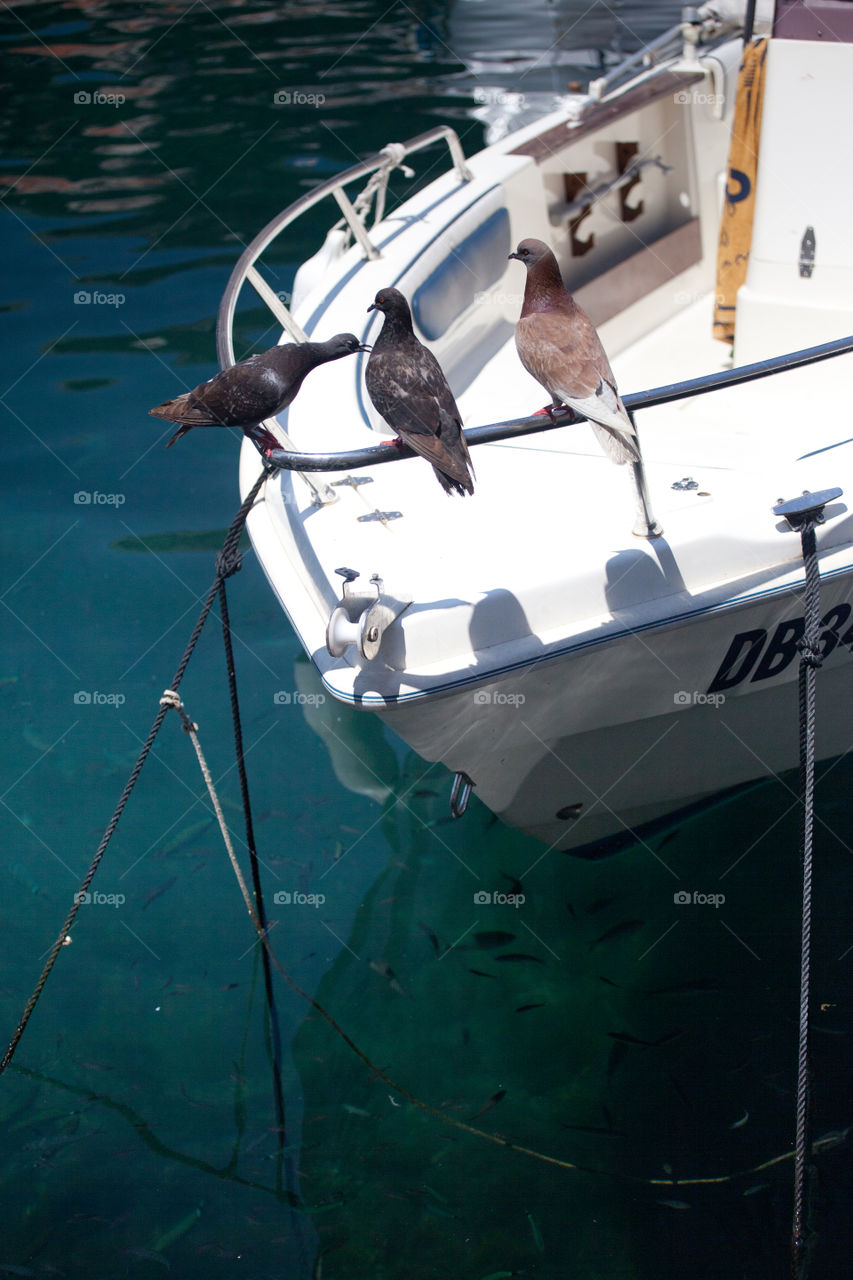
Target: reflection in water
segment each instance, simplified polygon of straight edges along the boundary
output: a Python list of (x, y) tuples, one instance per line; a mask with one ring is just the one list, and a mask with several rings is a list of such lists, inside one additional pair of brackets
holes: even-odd
[[(679, 1185), (676, 1180), (751, 1169), (789, 1147), (796, 1001), (796, 809), (783, 780), (601, 863), (583, 863), (507, 831), (474, 800), (461, 823), (448, 821), (448, 777), (345, 708), (298, 699), (323, 692), (250, 553), (229, 591), (256, 827), (276, 956), (382, 1070), (442, 1114), (580, 1168), (567, 1170), (452, 1127), (396, 1096), (298, 995), (279, 982), (288, 1145), (280, 1152), (257, 948), (182, 732), (163, 731), (95, 886), (125, 904), (83, 910), (1, 1088), (3, 1269), (19, 1275), (266, 1277), (539, 1277), (769, 1280), (781, 1273), (790, 1202), (788, 1163), (723, 1184)], [(236, 446), (227, 432), (181, 459), (165, 457), (147, 408), (215, 372), (214, 315), (239, 249), (282, 207), (367, 153), (450, 120), (469, 154), (480, 147), (495, 85), (538, 103), (608, 59), (677, 18), (680, 6), (532, 4), (237, 3), (38, 2), (5, 6), (0, 17), (5, 86), (0, 174), (7, 262), (0, 383), (7, 412), (3, 702), (0, 892), (5, 908), (0, 1001), (10, 1031), (116, 799), (212, 575), (211, 545), (236, 508)], [(848, 1256), (848, 991), (849, 768), (828, 769), (819, 796), (814, 1058), (820, 1213), (822, 1262)], [(186, 681), (187, 707), (199, 723), (239, 852), (240, 813), (221, 651), (205, 634)], [(322, 212), (277, 251), (270, 283), (289, 291), (297, 265), (318, 248), (327, 229)], [(240, 355), (275, 338), (258, 308), (241, 314)], [(727, 895), (721, 908), (673, 902), (679, 888)], [(423, 156), (415, 183), (430, 180), (434, 156)], [(391, 199), (411, 189), (398, 173)]]

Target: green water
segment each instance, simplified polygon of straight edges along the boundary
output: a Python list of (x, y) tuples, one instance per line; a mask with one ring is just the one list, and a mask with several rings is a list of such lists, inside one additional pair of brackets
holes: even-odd
[[(767, 784), (654, 841), (595, 864), (552, 852), (499, 825), (475, 800), (461, 824), (447, 821), (448, 777), (348, 711), (309, 700), (321, 692), (249, 549), (229, 592), (261, 867), (277, 960), (357, 1044), (371, 1067), (281, 977), (276, 979), (286, 1113), (284, 1145), (277, 1130), (259, 953), (186, 737), (169, 716), (92, 888), (103, 897), (83, 908), (0, 1090), (0, 1275), (321, 1277), (325, 1280), (498, 1276), (763, 1280), (786, 1273), (791, 1161), (747, 1173), (791, 1148), (795, 1081), (799, 866), (791, 779)], [(212, 576), (214, 551), (237, 506), (236, 438), (197, 432), (164, 454), (169, 429), (146, 410), (215, 372), (214, 321), (220, 294), (242, 245), (285, 204), (363, 155), (449, 119), (471, 153), (484, 141), (476, 109), (484, 86), (541, 94), (588, 74), (589, 61), (561, 50), (630, 48), (674, 19), (678, 6), (394, 5), (17, 4), (0, 15), (4, 51), (2, 389), (5, 435), (2, 799), (0, 998), (5, 1042), (17, 1021), (171, 678)], [(814, 1132), (820, 1137), (849, 1125), (850, 766), (839, 762), (819, 785), (815, 939)], [(213, 616), (182, 686), (246, 864), (221, 645)], [(849, 1147), (829, 1144), (816, 1163), (814, 1276), (844, 1276), (849, 1247)], [(278, 257), (276, 286), (285, 289), (326, 228), (310, 225)], [(676, 907), (666, 864), (699, 893), (726, 893), (725, 905)], [(511, 892), (518, 881), (526, 899), (521, 908), (476, 904), (476, 886)], [(253, 312), (239, 330), (244, 347), (275, 340)], [(502, 1146), (442, 1120), (442, 1116), (508, 1139)], [(325, 102), (275, 104), (280, 90)], [(441, 1115), (408, 1103), (387, 1076)]]

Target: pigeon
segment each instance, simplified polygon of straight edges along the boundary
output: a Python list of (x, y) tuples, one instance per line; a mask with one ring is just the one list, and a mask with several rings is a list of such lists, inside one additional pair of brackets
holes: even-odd
[(564, 405), (584, 415), (590, 422), (603, 449), (615, 463), (638, 462), (640, 458), (635, 429), (619, 396), (611, 368), (595, 327), (564, 285), (553, 252), (539, 239), (524, 239), (509, 257), (524, 262), (527, 272), (523, 304), (515, 335), (517, 351), (524, 367), (551, 394), (554, 406)]
[(281, 448), (274, 435), (260, 425), (263, 420), (275, 416), (290, 404), (298, 393), (305, 377), (316, 366), (368, 348), (362, 345), (353, 334), (339, 334), (325, 342), (292, 343), (274, 347), (229, 367), (190, 391), (151, 409), (150, 415), (182, 424), (165, 447), (170, 448), (181, 436), (195, 427), (221, 426), (242, 428), (269, 449)]
[(368, 311), (377, 310), (384, 314), (384, 322), (367, 364), (365, 374), (367, 390), (373, 405), (399, 437), (398, 443), (404, 443), (432, 464), (438, 481), (446, 493), (473, 494), (473, 469), (461, 425), (461, 416), (444, 374), (436, 358), (415, 336), (408, 302), (396, 288), (379, 290)]

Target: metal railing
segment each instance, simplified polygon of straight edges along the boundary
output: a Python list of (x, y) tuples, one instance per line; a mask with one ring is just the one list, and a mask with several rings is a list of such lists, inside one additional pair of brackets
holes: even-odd
[[(246, 248), (233, 269), (220, 304), (217, 321), (217, 351), (220, 367), (226, 368), (235, 363), (233, 340), (233, 324), (237, 301), (244, 283), (248, 281), (285, 331), (298, 341), (306, 341), (306, 336), (282, 300), (276, 295), (256, 269), (255, 263), (285, 228), (329, 195), (336, 200), (348, 226), (368, 258), (378, 256), (378, 251), (369, 238), (364, 221), (355, 210), (345, 191), (346, 185), (384, 169), (390, 174), (405, 156), (424, 149), (443, 139), (448, 145), (453, 166), (461, 183), (472, 179), (459, 138), (450, 126), (440, 126), (400, 144), (391, 144), (381, 152), (351, 167), (294, 202), (267, 224)], [(377, 212), (383, 208), (381, 200)]]
[[(375, 259), (381, 255), (369, 237), (366, 224), (369, 207), (375, 197), (373, 226), (377, 225), (383, 217), (388, 180), (393, 169), (402, 166), (403, 157), (426, 148), (442, 140), (446, 141), (454, 168), (460, 183), (470, 181), (473, 176), (468, 168), (458, 135), (450, 126), (440, 126), (402, 143), (389, 144), (379, 153), (351, 167), (294, 202), (262, 228), (240, 256), (230, 276), (218, 311), (216, 339), (218, 359), (222, 370), (234, 365), (233, 326), (237, 302), (244, 283), (249, 282), (285, 333), (296, 342), (306, 342), (307, 336), (281, 297), (273, 291), (255, 266), (258, 259), (284, 229), (327, 197), (335, 199), (352, 236), (361, 247), (366, 259)], [(316, 484), (306, 475), (302, 475), (317, 505), (337, 502), (337, 494), (324, 483)], [(345, 185), (373, 174), (354, 206), (346, 194)], [(289, 446), (290, 439), (279, 425), (278, 430)]]
[[(742, 366), (623, 396), (623, 404), (632, 412), (738, 385), (849, 353), (853, 353), (853, 335), (822, 344)], [(416, 455), (409, 448), (392, 444), (380, 444), (351, 451), (328, 454), (300, 453), (282, 449), (270, 451), (269, 460), (276, 468), (306, 471), (342, 471), (386, 463)], [(564, 416), (553, 421), (548, 416), (535, 415), (528, 417), (467, 429), (464, 434), (468, 447), (502, 441), (553, 430), (569, 424)], [(585, 421), (584, 415), (576, 414), (570, 423)]]

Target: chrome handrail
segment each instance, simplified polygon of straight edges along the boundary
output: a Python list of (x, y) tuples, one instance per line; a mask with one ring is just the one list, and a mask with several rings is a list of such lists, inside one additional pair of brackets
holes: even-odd
[[(392, 170), (401, 165), (403, 157), (425, 148), (443, 139), (447, 142), (454, 168), (461, 183), (472, 179), (458, 135), (450, 126), (439, 126), (400, 144), (390, 144), (381, 151), (322, 184), (290, 205), (264, 226), (243, 252), (232, 270), (218, 311), (216, 338), (218, 359), (222, 370), (234, 365), (233, 326), (237, 300), (244, 283), (248, 281), (285, 332), (296, 342), (305, 342), (307, 336), (284, 302), (268, 285), (254, 265), (261, 255), (285, 228), (326, 197), (331, 196), (336, 200), (346, 223), (367, 258), (374, 259), (381, 255), (369, 238), (365, 224), (344, 190), (345, 184), (385, 169), (385, 184)], [(318, 486), (303, 474), (316, 506), (337, 502), (338, 495), (326, 485)], [(377, 194), (374, 225), (380, 220), (384, 206), (385, 185), (379, 184)], [(278, 424), (266, 423), (268, 427), (276, 426), (288, 445), (291, 440)]]
[[(737, 385), (841, 355), (853, 352), (853, 335), (732, 369), (622, 396), (624, 405), (631, 412)], [(272, 450), (268, 456), (269, 463), (280, 469), (307, 471), (342, 471), (390, 462), (415, 455), (405, 446), (383, 444), (346, 452), (327, 454), (299, 453), (286, 450)], [(471, 428), (464, 432), (469, 447), (540, 433), (569, 425), (564, 417), (553, 421), (547, 416), (535, 416)], [(587, 420), (578, 413), (569, 421), (573, 423)]]
[(647, 67), (655, 66), (659, 59), (671, 56), (678, 52), (682, 43), (682, 21), (665, 30), (662, 34), (621, 61), (604, 76), (590, 81), (588, 91), (591, 98), (598, 101), (625, 79), (629, 72), (639, 65)]
[[(217, 353), (220, 365), (224, 369), (235, 363), (233, 343), (233, 324), (237, 298), (247, 278), (285, 330), (298, 340), (305, 340), (306, 336), (294, 320), (287, 308), (268, 287), (253, 265), (281, 231), (326, 197), (343, 195), (344, 200), (339, 202), (348, 223), (361, 244), (366, 233), (363, 222), (355, 215), (351, 215), (346, 208), (350, 203), (344, 191), (345, 186), (384, 167), (394, 168), (404, 156), (419, 151), (443, 139), (447, 142), (454, 168), (461, 182), (469, 181), (473, 176), (468, 168), (458, 135), (450, 126), (440, 126), (415, 137), (402, 144), (396, 144), (355, 165), (319, 186), (290, 205), (263, 227), (240, 256), (231, 273), (220, 304), (217, 320)], [(351, 216), (356, 218), (361, 231), (356, 231)]]

